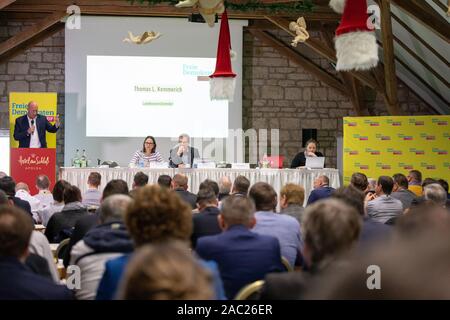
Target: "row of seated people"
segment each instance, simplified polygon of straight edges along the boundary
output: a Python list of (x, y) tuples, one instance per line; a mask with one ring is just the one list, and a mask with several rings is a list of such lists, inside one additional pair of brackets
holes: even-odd
[[(307, 243), (308, 216), (319, 218), (322, 209), (325, 215), (323, 223), (337, 224), (341, 217), (345, 223), (337, 231), (342, 232), (347, 227), (355, 227), (368, 210), (368, 204), (376, 198), (368, 192), (364, 200), (364, 194), (355, 187), (361, 187), (357, 174), (353, 180), (354, 186), (332, 192), (330, 197), (339, 199), (323, 201), (308, 207), (300, 219), (302, 223), (302, 231), (298, 220), (288, 216), (274, 214), (277, 203), (276, 193), (270, 185), (258, 182), (247, 192), (250, 183), (241, 178), (243, 186), (234, 186), (233, 195), (219, 204), (217, 199), (219, 195), (217, 182), (205, 181), (200, 188), (197, 199), (200, 212), (192, 214), (192, 208), (175, 192), (155, 186), (148, 186), (133, 192), (134, 200), (127, 196), (128, 188), (125, 182), (120, 180), (110, 181), (104, 191), (101, 209), (94, 215), (86, 214), (76, 221), (74, 235), (81, 224), (86, 226), (78, 229), (83, 235), (80, 241), (73, 241), (69, 262), (79, 265), (82, 270), (81, 289), (74, 291), (78, 299), (91, 299), (96, 296), (100, 299), (119, 297), (118, 284), (132, 251), (147, 244), (166, 243), (171, 239), (177, 239), (187, 243), (191, 237), (197, 255), (204, 259), (200, 264), (212, 273), (214, 298), (233, 298), (239, 289), (254, 280), (263, 279), (267, 273), (284, 270), (280, 256), (285, 256), (292, 265), (297, 263), (305, 270), (314, 271), (314, 258)], [(341, 239), (351, 243), (366, 238), (386, 238), (390, 231), (384, 230), (387, 226), (366, 217), (360, 230), (348, 230), (349, 239)], [(423, 200), (442, 208), (440, 189), (425, 186)], [(287, 185), (281, 193), (281, 203), (291, 205), (289, 198), (301, 199), (301, 187), (297, 188), (300, 192), (287, 192)], [(377, 184), (378, 198), (389, 197), (390, 192), (383, 181), (390, 177), (380, 177)], [(354, 221), (342, 213), (337, 216), (325, 217), (333, 209), (349, 213), (351, 205), (355, 210)], [(320, 238), (322, 230), (313, 225), (311, 240), (324, 241)], [(77, 187), (69, 185), (64, 194), (77, 194)], [(339, 201), (348, 204), (346, 208), (339, 210)], [(339, 240), (330, 246), (337, 251)], [(296, 206), (301, 208), (302, 198)], [(175, 176), (174, 180), (185, 178)], [(123, 196), (111, 196), (114, 194), (123, 194)]]

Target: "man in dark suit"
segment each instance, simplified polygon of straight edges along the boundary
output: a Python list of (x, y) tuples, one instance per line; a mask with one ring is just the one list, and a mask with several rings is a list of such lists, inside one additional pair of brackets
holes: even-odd
[(174, 148), (170, 150), (169, 165), (174, 168), (179, 168), (192, 167), (194, 158), (199, 158), (199, 152), (196, 148), (189, 146), (190, 138), (187, 134), (181, 134), (179, 137), (178, 144)]
[(191, 205), (192, 209), (196, 209), (197, 207), (197, 196), (191, 192), (187, 191), (188, 187), (188, 177), (185, 175), (181, 174), (177, 174), (173, 177), (172, 182), (172, 189), (186, 202)]
[(2, 206), (0, 209), (0, 231), (3, 241), (0, 241), (0, 300), (66, 300), (73, 299), (73, 295), (65, 286), (57, 285), (51, 280), (34, 273), (28, 268), (24, 264), (28, 254), (28, 247), (33, 227), (27, 215), (20, 209), (9, 206)]
[(329, 186), (329, 179), (326, 175), (321, 175), (314, 180), (314, 189), (310, 194), (307, 202), (307, 206), (319, 200), (324, 199), (330, 197), (332, 193), (335, 189)]
[(218, 200), (216, 195), (212, 189), (204, 188), (200, 189), (197, 195), (197, 201), (199, 212), (193, 215), (193, 232), (191, 237), (192, 245), (195, 248), (198, 238), (205, 236), (213, 235), (218, 234), (222, 232), (218, 222), (218, 218), (220, 211), (218, 208)]
[(19, 141), (19, 148), (47, 148), (46, 135), (46, 131), (53, 133), (57, 132), (60, 126), (59, 115), (56, 116), (54, 126), (49, 122), (46, 117), (38, 114), (38, 104), (32, 100), (28, 105), (27, 114), (16, 119), (14, 131), (14, 139)]
[(249, 231), (256, 223), (254, 215), (254, 206), (251, 200), (246, 197), (231, 195), (224, 200), (221, 214), (219, 216), (219, 224), (224, 231), (221, 234), (199, 238), (195, 250), (200, 257), (205, 260), (213, 260), (218, 264), (220, 272), (224, 285), (226, 296), (230, 299), (234, 298), (240, 289), (254, 281), (264, 279), (265, 275), (270, 272), (279, 272), (284, 270), (281, 260), (281, 255), (280, 246), (278, 240), (271, 236), (262, 235)]

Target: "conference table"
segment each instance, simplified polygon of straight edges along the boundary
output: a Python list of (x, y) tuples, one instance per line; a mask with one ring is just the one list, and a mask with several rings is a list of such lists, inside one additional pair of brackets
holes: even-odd
[(326, 168), (322, 169), (232, 169), (225, 168), (195, 169), (153, 168), (127, 168), (123, 167), (109, 168), (100, 168), (96, 167), (88, 168), (60, 167), (59, 178), (65, 180), (74, 185), (78, 186), (83, 194), (88, 188), (87, 180), (90, 172), (97, 172), (101, 174), (101, 185), (100, 190), (102, 190), (109, 181), (113, 179), (121, 179), (127, 182), (131, 190), (134, 176), (137, 172), (141, 171), (149, 176), (149, 184), (155, 184), (159, 176), (164, 174), (172, 177), (178, 173), (185, 174), (188, 178), (188, 190), (197, 194), (200, 183), (206, 179), (217, 181), (223, 176), (227, 176), (233, 181), (237, 176), (242, 175), (248, 178), (252, 184), (259, 182), (267, 182), (275, 189), (278, 195), (283, 186), (288, 183), (294, 183), (302, 185), (305, 189), (305, 204), (308, 197), (313, 188), (314, 179), (321, 175), (325, 175), (329, 178), (331, 187), (338, 188), (340, 185), (339, 173), (337, 169)]

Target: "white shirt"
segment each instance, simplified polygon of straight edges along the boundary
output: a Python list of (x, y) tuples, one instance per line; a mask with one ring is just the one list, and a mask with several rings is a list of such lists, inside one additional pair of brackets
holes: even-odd
[[(38, 118), (34, 118), (34, 123), (35, 129), (33, 133), (33, 134), (30, 135), (30, 144), (29, 148), (40, 148), (41, 146), (41, 145), (38, 134), (37, 122), (36, 119)], [(30, 128), (32, 126), (31, 122), (32, 120), (27, 116)]]
[(26, 201), (30, 204), (31, 210), (33, 217), (36, 222), (40, 222), (39, 221), (38, 211), (40, 207), (40, 201), (34, 197), (29, 194), (26, 190), (21, 189), (17, 191), (16, 192), (15, 196), (25, 201)]
[(48, 190), (40, 190), (39, 193), (34, 196), (36, 199), (40, 201), (40, 209), (48, 206), (54, 201), (52, 193)]

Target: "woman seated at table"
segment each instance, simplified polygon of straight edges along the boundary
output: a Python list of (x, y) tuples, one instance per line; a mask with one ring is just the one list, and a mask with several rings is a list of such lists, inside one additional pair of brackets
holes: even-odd
[(161, 162), (163, 161), (162, 157), (158, 151), (156, 151), (156, 142), (153, 136), (147, 136), (144, 141), (142, 150), (137, 150), (130, 161), (130, 167), (149, 166), (150, 162)]
[(291, 166), (291, 168), (300, 168), (305, 166), (306, 162), (306, 157), (323, 157), (323, 154), (317, 151), (317, 141), (316, 141), (312, 139), (307, 141), (305, 150), (297, 154), (292, 161)]

